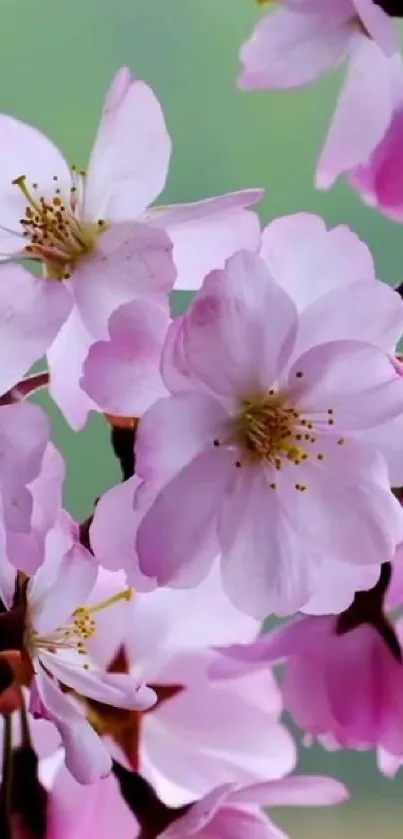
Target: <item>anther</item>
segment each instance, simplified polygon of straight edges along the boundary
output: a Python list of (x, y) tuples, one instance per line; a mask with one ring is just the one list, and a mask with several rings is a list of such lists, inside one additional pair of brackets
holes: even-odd
[(218, 447), (220, 446), (220, 442), (217, 438), (213, 440), (213, 443), (214, 447)]
[(297, 371), (295, 374), (296, 377), (298, 378), (302, 378), (303, 376), (303, 372), (301, 371)]

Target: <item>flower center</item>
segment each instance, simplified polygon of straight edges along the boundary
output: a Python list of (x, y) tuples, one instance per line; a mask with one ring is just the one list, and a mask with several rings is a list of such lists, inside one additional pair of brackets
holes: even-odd
[(80, 606), (74, 611), (71, 622), (47, 634), (42, 634), (35, 631), (28, 620), (25, 636), (25, 646), (32, 656), (39, 650), (56, 653), (59, 649), (72, 649), (82, 655), (87, 655), (87, 641), (96, 633), (96, 621), (92, 615), (123, 600), (130, 601), (133, 595), (133, 589), (129, 588), (93, 606)]
[[(316, 411), (312, 414), (303, 416), (295, 406), (291, 405), (287, 396), (271, 388), (271, 390), (242, 398), (238, 412), (232, 417), (228, 433), (223, 439), (214, 438), (213, 443), (215, 447), (223, 446), (236, 447), (240, 457), (234, 462), (237, 468), (247, 465), (267, 464), (281, 471), (285, 462), (297, 466), (309, 458), (319, 461), (325, 460), (325, 454), (319, 450), (320, 443), (330, 426), (335, 426), (335, 411), (331, 408)], [(344, 445), (345, 437), (331, 437), (338, 446)], [(305, 491), (307, 486), (301, 483), (295, 483), (295, 489)], [(295, 375), (299, 379), (305, 374), (298, 370)], [(272, 482), (269, 487), (276, 489), (276, 483)]]
[(20, 219), (24, 238), (29, 241), (25, 248), (25, 254), (29, 258), (41, 261), (45, 265), (46, 277), (59, 280), (69, 278), (78, 261), (92, 252), (95, 248), (98, 235), (108, 227), (103, 219), (93, 222), (87, 222), (82, 217), (82, 211), (85, 188), (85, 171), (78, 171), (72, 166), (71, 173), (71, 186), (68, 196), (62, 194), (62, 190), (57, 186), (58, 178), (54, 175), (55, 191), (53, 197), (47, 198), (40, 194), (36, 182), (29, 186), (25, 175), (18, 176), (13, 182), (21, 191), (27, 202), (24, 218)]
[(306, 459), (307, 455), (300, 443), (304, 438), (307, 443), (316, 440), (311, 433), (312, 423), (305, 434), (298, 433), (298, 427), (300, 423), (299, 413), (293, 408), (287, 406), (283, 397), (272, 390), (267, 393), (242, 400), (241, 409), (235, 418), (234, 427), (234, 436), (237, 444), (251, 461), (268, 461), (276, 466), (284, 456), (293, 463), (299, 463), (302, 459)]

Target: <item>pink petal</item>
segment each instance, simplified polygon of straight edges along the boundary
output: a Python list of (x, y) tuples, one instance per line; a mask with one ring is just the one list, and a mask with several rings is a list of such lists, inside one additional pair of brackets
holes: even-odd
[(50, 376), (49, 393), (60, 409), (71, 427), (76, 431), (80, 430), (87, 422), (89, 411), (96, 408), (95, 404), (81, 388), (79, 384), (85, 359), (92, 342), (92, 338), (85, 327), (75, 306), (46, 354)]
[(386, 422), (382, 423), (382, 425), (360, 431), (360, 440), (365, 443), (380, 450), (387, 464), (389, 481), (390, 485), (395, 487), (403, 485), (403, 451), (400, 442), (402, 438), (403, 430), (403, 413)]
[(97, 560), (104, 568), (114, 571), (124, 568), (130, 583), (139, 592), (150, 591), (154, 589), (156, 585), (155, 579), (142, 574), (138, 566), (138, 559), (135, 549), (135, 535), (139, 522), (148, 506), (134, 510), (135, 494), (142, 481), (136, 476), (134, 477), (113, 487), (102, 496), (96, 506), (90, 530), (90, 538), (91, 546)]
[(58, 773), (52, 786), (48, 801), (47, 818), (48, 839), (88, 839), (94, 831), (98, 839), (108, 839), (116, 832), (120, 839), (134, 839), (137, 829), (137, 824), (134, 817), (121, 796), (118, 783), (113, 775), (97, 780), (89, 786), (84, 786), (76, 782), (72, 775), (63, 767)]
[[(392, 559), (396, 545), (401, 519), (397, 517), (396, 501), (388, 489), (384, 489), (385, 477), (385, 466), (381, 458), (351, 438), (345, 446), (339, 446), (329, 439), (319, 441), (325, 459), (320, 461), (313, 458), (306, 461), (298, 472), (298, 481), (307, 485), (307, 492), (301, 493), (294, 489), (295, 467), (282, 474), (281, 499), (285, 509), (302, 541), (305, 535), (313, 548), (332, 561), (373, 565)], [(343, 527), (339, 527), (342, 519)]]
[(371, 205), (379, 208), (384, 214), (397, 221), (401, 221), (403, 216), (403, 168), (401, 164), (401, 151), (403, 132), (403, 109), (402, 105), (403, 71), (403, 66), (400, 66), (400, 73), (398, 86), (399, 98), (388, 130), (374, 150), (370, 158), (349, 173), (350, 182), (359, 192), (364, 201)]
[(237, 607), (256, 618), (264, 618), (272, 613), (283, 614), (294, 612), (304, 604), (312, 591), (313, 577), (318, 559), (310, 549), (309, 555), (297, 529), (293, 524), (293, 519), (284, 514), (279, 493), (268, 485), (275, 476), (266, 476), (263, 469), (253, 470), (245, 467), (239, 470), (239, 476), (233, 492), (226, 495), (219, 523), (219, 542), (223, 553), (222, 562), (223, 586), (228, 596)]
[(299, 311), (303, 311), (327, 293), (338, 288), (344, 289), (347, 284), (360, 281), (375, 279), (374, 264), (369, 248), (348, 227), (341, 225), (328, 230), (320, 217), (306, 213), (298, 213), (274, 219), (264, 230), (262, 236), (261, 254), (274, 280), (291, 296)]
[[(235, 608), (223, 591), (218, 558), (214, 563), (210, 571), (198, 586), (190, 590), (159, 589), (151, 593), (144, 594), (137, 592), (131, 604), (131, 632), (127, 642), (133, 664), (140, 662), (149, 682), (155, 680), (159, 673), (154, 668), (160, 665), (161, 661), (170, 658), (179, 651), (192, 650), (204, 650), (214, 644), (226, 644), (235, 641), (253, 641), (260, 628), (259, 622), (243, 614)], [(200, 615), (208, 601), (209, 607), (209, 621), (200, 621)], [(146, 634), (140, 630), (143, 625), (149, 626)], [(267, 703), (269, 694), (266, 690), (265, 697)]]
[(20, 403), (0, 407), (0, 471), (2, 491), (3, 515), (5, 528), (24, 533), (30, 533), (33, 504), (32, 494), (27, 487), (40, 475), (47, 445), (49, 440), (50, 428), (48, 418), (39, 406), (28, 403)]
[[(0, 566), (0, 597), (7, 609), (11, 609), (13, 603), (15, 591), (15, 586), (17, 578), (17, 571), (16, 569), (7, 558), (6, 547), (5, 529), (2, 522), (0, 520), (0, 548), (2, 559)], [(2, 503), (0, 497), (0, 515), (2, 519)]]
[(167, 175), (171, 150), (171, 144), (161, 107), (153, 92), (144, 82), (128, 78), (128, 71), (121, 70), (115, 78), (107, 95), (103, 114), (90, 158), (86, 188), (85, 211), (88, 218), (102, 218), (111, 222), (134, 220), (151, 204), (163, 189)]
[(101, 670), (87, 669), (69, 660), (63, 660), (60, 655), (41, 651), (41, 662), (56, 679), (74, 690), (80, 695), (114, 707), (144, 711), (153, 706), (157, 700), (155, 692), (126, 673), (106, 673)]
[(12, 181), (24, 174), (29, 189), (37, 182), (37, 194), (44, 197), (53, 196), (55, 191), (54, 175), (58, 180), (57, 186), (68, 195), (71, 184), (70, 171), (59, 149), (44, 135), (39, 130), (3, 113), (0, 117), (0, 131), (3, 152), (0, 179), (0, 259), (20, 254), (25, 246), (20, 219), (25, 216), (26, 199), (17, 185)]
[[(338, 435), (345, 430), (359, 430), (381, 425), (402, 413), (403, 401), (403, 380), (386, 354), (371, 344), (352, 340), (341, 340), (322, 344), (306, 351), (294, 364), (288, 374), (288, 390), (291, 399), (303, 416), (312, 415), (315, 431), (320, 433), (321, 429), (327, 433)], [(332, 412), (332, 423), (328, 423), (328, 409)], [(303, 376), (297, 376), (301, 371)]]
[(394, 22), (375, 0), (353, 0), (354, 5), (363, 24), (370, 37), (375, 40), (382, 50), (388, 55), (395, 53), (399, 50), (399, 45), (397, 32), (397, 28)]
[(366, 37), (357, 37), (351, 56), (347, 79), (341, 93), (328, 135), (317, 167), (316, 184), (318, 188), (328, 189), (341, 174), (366, 161), (386, 132), (391, 121), (394, 107), (393, 80), (395, 69), (393, 59), (386, 57), (375, 42)]
[(138, 428), (136, 446), (137, 474), (149, 481), (165, 482), (202, 451), (212, 449), (214, 439), (227, 433), (228, 414), (219, 402), (206, 394), (195, 392), (180, 394), (160, 400), (151, 407), (142, 418)]
[(86, 328), (96, 338), (107, 338), (107, 323), (112, 313), (123, 304), (144, 296), (154, 298), (162, 305), (167, 305), (164, 295), (172, 289), (176, 274), (172, 257), (172, 244), (164, 232), (146, 225), (131, 223), (112, 226), (100, 236), (97, 250), (81, 263), (69, 281), (79, 313)]
[(228, 836), (232, 839), (265, 839), (288, 839), (285, 833), (268, 819), (267, 815), (258, 810), (254, 811), (244, 809), (233, 806), (226, 806), (225, 803), (213, 817), (208, 827), (208, 833), (204, 834), (206, 839), (211, 836), (219, 837), (219, 839), (227, 839)]
[[(350, 339), (372, 343), (393, 354), (403, 331), (403, 304), (400, 296), (384, 283), (378, 282), (369, 282), (365, 280), (350, 283), (347, 287), (335, 289), (319, 299), (303, 312), (300, 322), (295, 354), (300, 346), (308, 347), (314, 336), (314, 343)], [(367, 315), (362, 318), (363, 310)]]
[(315, 581), (313, 594), (301, 610), (304, 614), (313, 615), (323, 615), (338, 614), (348, 608), (355, 596), (356, 592), (369, 590), (375, 585), (379, 577), (380, 571), (379, 565), (369, 566), (351, 565), (341, 562), (333, 562), (325, 558), (318, 572)]
[(28, 598), (31, 620), (37, 632), (42, 634), (53, 630), (67, 622), (77, 607), (83, 605), (95, 583), (97, 572), (97, 564), (92, 554), (79, 544), (74, 544), (66, 551), (64, 540), (64, 534), (62, 533), (54, 539), (42, 565), (31, 579), (28, 588)]
[(34, 363), (40, 360), (57, 335), (68, 315), (71, 307), (71, 298), (67, 291), (61, 284), (36, 277), (19, 265), (6, 264), (0, 267), (0, 332), (2, 345), (7, 348), (7, 358), (3, 359), (0, 377), (0, 393), (6, 392), (26, 374)]
[(256, 804), (270, 808), (276, 806), (284, 807), (293, 806), (301, 807), (308, 806), (326, 806), (338, 804), (345, 801), (349, 796), (348, 791), (344, 785), (331, 777), (302, 775), (296, 775), (281, 779), (253, 785), (240, 790), (236, 790), (230, 794), (230, 802), (245, 804)]
[(160, 373), (160, 361), (162, 345), (169, 321), (169, 316), (162, 308), (146, 300), (136, 300), (117, 309), (111, 317), (108, 325), (110, 340), (97, 342), (91, 347), (85, 363), (81, 383), (83, 388), (102, 410), (108, 413), (138, 417), (159, 398), (165, 396), (166, 392)]
[[(203, 288), (196, 297), (183, 322), (183, 351), (191, 374), (197, 377), (213, 392), (227, 398), (250, 392), (255, 388), (270, 385), (280, 372), (292, 349), (296, 327), (296, 310), (292, 301), (272, 279), (262, 259), (256, 255), (242, 250), (228, 260), (224, 271), (211, 273), (206, 279)], [(267, 329), (267, 320), (274, 311), (277, 315), (270, 320), (270, 330)]]
[(227, 799), (230, 793), (237, 784), (231, 783), (219, 785), (201, 800), (197, 802), (187, 811), (185, 815), (177, 819), (160, 835), (160, 839), (184, 839), (200, 832), (207, 826), (215, 814)]
[(216, 545), (210, 544), (214, 533), (217, 513), (225, 495), (234, 478), (235, 468), (232, 452), (213, 449), (197, 456), (163, 488), (140, 524), (137, 541), (140, 568), (143, 573), (157, 578), (159, 585), (175, 583), (186, 587), (202, 580), (206, 575), (216, 552)]
[(7, 530), (7, 547), (6, 552), (8, 557), (18, 569), (32, 575), (43, 562), (45, 546), (45, 541), (49, 532), (54, 525), (61, 509), (63, 484), (65, 476), (65, 466), (63, 458), (50, 442), (45, 450), (43, 458), (41, 472), (29, 485), (29, 491), (32, 497), (33, 504), (29, 532)]
[(338, 65), (344, 57), (349, 45), (350, 33), (346, 20), (343, 25), (330, 20), (323, 14), (300, 14), (287, 10), (280, 10), (266, 16), (256, 27), (249, 41), (244, 44), (241, 51), (242, 71), (238, 81), (240, 87), (247, 90), (269, 88), (290, 88), (308, 84), (330, 69)]
[[(238, 688), (233, 680), (217, 682), (206, 681), (194, 686), (190, 686), (173, 700), (162, 705), (143, 723), (144, 750), (158, 775), (183, 788), (183, 799), (167, 799), (170, 804), (181, 804), (205, 794), (217, 784), (235, 779), (242, 784), (265, 778), (278, 778), (293, 770), (296, 760), (296, 749), (289, 731), (269, 713), (270, 689), (266, 682), (268, 702), (259, 704), (242, 689), (242, 679)], [(194, 762), (195, 753), (202, 763)]]
[(62, 692), (42, 669), (35, 679), (43, 702), (53, 721), (60, 733), (65, 751), (65, 762), (68, 769), (79, 783), (86, 784), (92, 783), (99, 778), (107, 776), (111, 770), (112, 762), (109, 754), (101, 739), (78, 710), (71, 699), (65, 696)]
[(403, 756), (397, 756), (390, 753), (386, 750), (380, 747), (377, 752), (377, 763), (379, 771), (387, 778), (394, 779), (396, 775), (403, 763)]
[(245, 190), (189, 204), (182, 204), (159, 208), (152, 208), (147, 216), (151, 223), (165, 229), (174, 245), (174, 259), (177, 270), (176, 288), (199, 289), (204, 278), (212, 269), (223, 268), (226, 259), (238, 250), (243, 249), (254, 251), (258, 249), (260, 237), (260, 227), (257, 215), (245, 209), (260, 199), (263, 194), (263, 190)]

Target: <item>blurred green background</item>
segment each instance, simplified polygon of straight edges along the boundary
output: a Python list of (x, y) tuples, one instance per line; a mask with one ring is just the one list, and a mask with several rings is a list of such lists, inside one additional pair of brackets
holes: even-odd
[[(235, 89), (239, 47), (260, 14), (253, 0), (51, 0), (0, 0), (1, 17), (0, 24), (0, 109), (37, 125), (59, 143), (70, 160), (85, 167), (106, 86), (119, 66), (128, 63), (136, 75), (148, 81), (162, 102), (174, 145), (171, 172), (163, 200), (173, 202), (188, 201), (244, 187), (263, 186), (268, 190), (259, 210), (264, 222), (277, 215), (303, 209), (321, 213), (330, 224), (347, 223), (369, 243), (375, 256), (379, 276), (387, 282), (402, 281), (402, 229), (365, 208), (343, 182), (329, 194), (315, 192), (312, 181), (315, 163), (332, 111), (341, 74), (335, 74), (309, 89), (286, 94), (244, 94)], [(386, 839), (401, 839), (403, 818), (402, 783), (399, 778), (393, 783), (381, 779), (376, 771), (374, 755), (325, 755), (316, 749), (305, 751), (301, 766), (308, 771), (329, 771), (345, 779), (356, 794), (351, 804), (335, 810), (281, 814), (281, 820), (296, 839), (325, 835), (331, 839), (352, 835), (362, 837), (379, 833)], [(94, 497), (111, 484), (118, 472), (110, 452), (107, 427), (95, 418), (81, 435), (73, 435), (53, 408), (55, 439), (67, 456), (70, 472), (66, 494), (67, 505), (78, 516), (85, 517), (91, 510)], [(177, 294), (175, 307), (183, 306), (185, 298)]]

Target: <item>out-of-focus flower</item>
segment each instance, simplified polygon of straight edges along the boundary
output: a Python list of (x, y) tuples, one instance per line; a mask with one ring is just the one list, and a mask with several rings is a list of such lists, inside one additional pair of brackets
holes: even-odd
[[(63, 768), (56, 773), (49, 787), (48, 832), (44, 839), (84, 839), (88, 834), (88, 825), (99, 839), (109, 839), (112, 829), (122, 839), (141, 837), (152, 839), (189, 839), (193, 836), (208, 839), (213, 836), (219, 839), (246, 839), (288, 839), (268, 817), (261, 812), (260, 807), (315, 806), (330, 806), (339, 804), (348, 798), (348, 792), (341, 783), (331, 778), (318, 776), (290, 776), (281, 780), (264, 782), (245, 786), (229, 783), (218, 786), (200, 800), (178, 810), (162, 807), (156, 796), (151, 796), (148, 811), (143, 797), (140, 817), (138, 822), (119, 792), (117, 781), (112, 776), (100, 780), (84, 791)], [(161, 813), (160, 819), (156, 818), (157, 806)]]
[(239, 645), (222, 649), (223, 660), (213, 663), (212, 673), (216, 678), (240, 675), (280, 661), (285, 662), (282, 686), (285, 706), (297, 724), (311, 737), (316, 737), (328, 748), (377, 749), (380, 768), (391, 776), (403, 761), (403, 690), (402, 621), (393, 622), (390, 610), (402, 605), (403, 553), (399, 548), (391, 568), (384, 566), (379, 580), (372, 590), (358, 593), (352, 605), (339, 616), (303, 617), (283, 625), (249, 645)]
[[(122, 602), (108, 613), (98, 614), (98, 635), (89, 641), (90, 655), (102, 668), (130, 672), (135, 681), (150, 685), (159, 699), (154, 707), (143, 713), (118, 711), (90, 702), (88, 716), (99, 732), (114, 740), (113, 754), (150, 781), (163, 801), (170, 806), (181, 806), (208, 792), (218, 784), (234, 779), (244, 783), (265, 778), (278, 778), (291, 771), (295, 764), (295, 749), (291, 736), (279, 720), (282, 708), (281, 695), (270, 672), (216, 682), (208, 676), (209, 666), (216, 657), (213, 646), (255, 639), (260, 627), (258, 622), (235, 609), (222, 590), (218, 564), (198, 588), (185, 592), (166, 590), (138, 594), (128, 603)], [(97, 596), (115, 597), (113, 593), (122, 589), (122, 575), (102, 572), (95, 590)], [(208, 603), (208, 621), (204, 616)]]
[[(202, 578), (219, 546), (224, 587), (236, 606), (260, 618), (272, 612), (283, 614), (300, 609), (314, 593), (317, 570), (326, 556), (330, 561), (376, 565), (391, 559), (401, 535), (402, 512), (391, 492), (381, 446), (363, 444), (360, 432), (380, 427), (402, 413), (403, 383), (388, 354), (370, 342), (325, 339), (324, 317), (332, 321), (334, 307), (323, 305), (310, 319), (310, 332), (299, 331), (300, 323), (294, 301), (273, 281), (261, 258), (243, 251), (228, 260), (226, 269), (209, 275), (186, 315), (170, 328), (162, 367), (164, 382), (173, 395), (153, 405), (141, 419), (137, 434), (137, 472), (147, 487), (157, 487), (156, 498), (139, 525), (137, 544), (141, 571), (163, 585), (190, 586)], [(392, 290), (385, 289), (392, 305), (385, 307), (385, 329), (400, 334), (402, 303)], [(366, 317), (377, 317), (378, 305), (368, 292)], [(351, 285), (346, 285), (346, 300), (350, 300)]]
[(285, 0), (278, 10), (265, 15), (241, 50), (242, 69), (238, 84), (244, 89), (289, 89), (309, 84), (344, 60), (348, 61), (347, 77), (341, 92), (317, 169), (316, 184), (322, 188), (329, 188), (339, 175), (367, 161), (388, 130), (393, 113), (396, 76), (400, 64), (396, 25), (380, 4), (371, 0), (328, 0), (325, 4), (320, 0)]
[(348, 173), (350, 183), (359, 193), (365, 202), (374, 207), (387, 216), (399, 222), (403, 221), (403, 170), (400, 152), (403, 140), (403, 65), (401, 61), (396, 68), (395, 77), (395, 82), (392, 92), (392, 101), (393, 107), (387, 129), (381, 139), (373, 149), (370, 155)]

